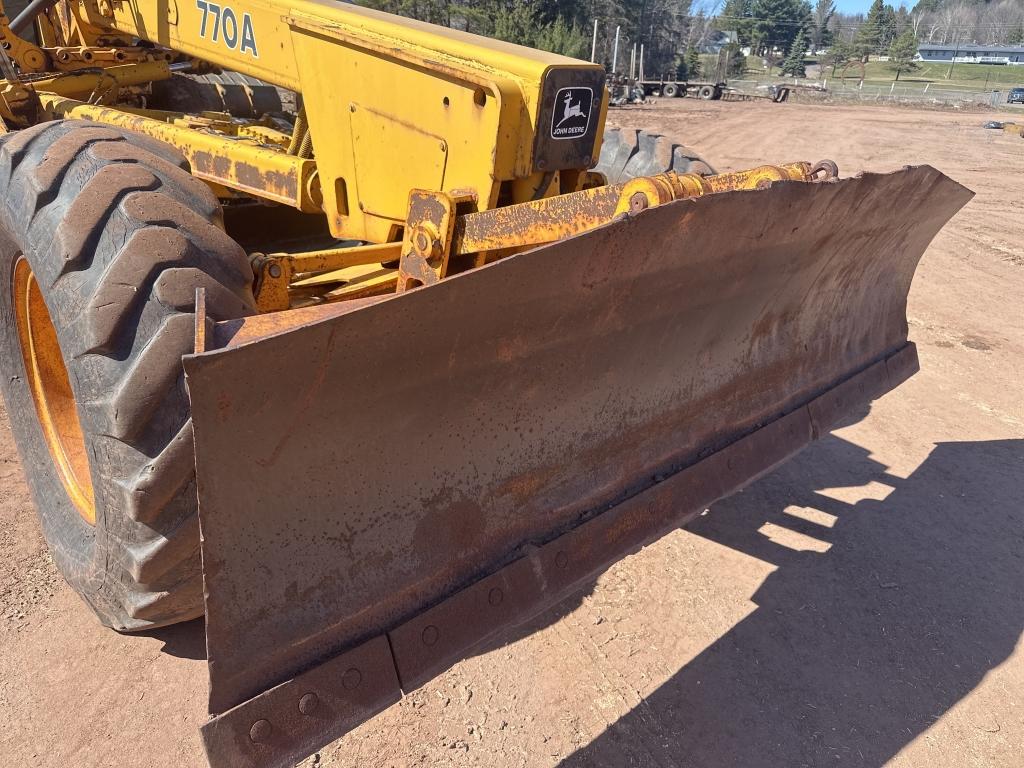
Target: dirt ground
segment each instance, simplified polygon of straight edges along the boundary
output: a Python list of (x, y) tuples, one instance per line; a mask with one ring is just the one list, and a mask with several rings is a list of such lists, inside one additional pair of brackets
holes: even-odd
[[(797, 159), (834, 158), (844, 174), (928, 162), (977, 192), (977, 196), (934, 241), (915, 278), (909, 312), (912, 338), (918, 343), (923, 371), (852, 424), (819, 442), (781, 469), (602, 575), (588, 592), (570, 599), (494, 649), (469, 659), (303, 764), (323, 768), (439, 765), (588, 767), (593, 766), (1020, 766), (1024, 752), (1024, 540), (1024, 140), (979, 128), (986, 116), (891, 108), (696, 102), (688, 98), (615, 111), (610, 120), (680, 136), (722, 170)], [(4, 415), (0, 418), (0, 765), (15, 766), (190, 768), (204, 765), (196, 727), (204, 721), (206, 682), (201, 623), (130, 638), (102, 629), (56, 574), (47, 556)]]

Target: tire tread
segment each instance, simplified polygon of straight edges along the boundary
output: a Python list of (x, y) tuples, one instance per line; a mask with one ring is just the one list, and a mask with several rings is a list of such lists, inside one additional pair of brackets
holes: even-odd
[(252, 275), (245, 252), (224, 232), (220, 204), (207, 186), (189, 174), (183, 157), (173, 148), (132, 132), (82, 121), (54, 121), (0, 138), (0, 187), (7, 202), (0, 211), (0, 223), (25, 253), (42, 287), (69, 368), (92, 461), (98, 513), (91, 573), (80, 573), (81, 552), (55, 552), (56, 561), (76, 564), (64, 573), (107, 625), (123, 631), (147, 629), (194, 618), (203, 612), (191, 426), (180, 356), (192, 350), (195, 288), (206, 288), (211, 317), (226, 319), (253, 314)]
[(711, 175), (716, 171), (695, 151), (669, 137), (636, 129), (612, 128), (605, 131), (598, 163), (593, 170), (604, 175), (609, 184), (621, 183), (636, 177), (660, 174), (672, 171), (679, 173), (698, 173), (702, 175)]

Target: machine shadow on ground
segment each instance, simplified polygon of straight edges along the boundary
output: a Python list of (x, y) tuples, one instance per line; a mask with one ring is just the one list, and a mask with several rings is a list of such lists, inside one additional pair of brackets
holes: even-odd
[[(560, 768), (639, 766), (881, 766), (932, 725), (1011, 655), (1024, 629), (1024, 490), (1024, 440), (940, 443), (908, 479), (896, 478), (859, 446), (832, 435), (743, 492), (720, 502), (686, 530), (776, 566), (752, 598), (757, 608), (598, 737), (559, 763)], [(827, 551), (800, 551), (781, 545), (761, 532), (767, 522), (830, 544)], [(872, 498), (848, 504), (815, 490), (873, 484)], [(820, 511), (814, 516), (833, 525), (815, 524), (785, 511), (795, 506)], [(976, 726), (993, 730), (1000, 726), (986, 721)]]
[(174, 657), (196, 660), (206, 660), (205, 619), (199, 618), (190, 621), (140, 633), (141, 636), (150, 637), (160, 640), (163, 644), (160, 651)]

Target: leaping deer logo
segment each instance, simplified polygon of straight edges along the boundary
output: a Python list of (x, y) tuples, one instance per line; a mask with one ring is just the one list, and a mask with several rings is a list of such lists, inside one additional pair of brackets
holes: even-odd
[(575, 117), (579, 117), (584, 119), (588, 119), (588, 115), (583, 113), (582, 108), (582, 99), (575, 104), (572, 104), (571, 97), (571, 92), (566, 92), (564, 99), (565, 105), (563, 115), (556, 127), (560, 127), (568, 120)]

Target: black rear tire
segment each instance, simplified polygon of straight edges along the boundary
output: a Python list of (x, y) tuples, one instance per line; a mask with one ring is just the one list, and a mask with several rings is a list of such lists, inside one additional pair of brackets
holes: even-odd
[(672, 171), (678, 173), (697, 173), (703, 175), (712, 175), (716, 172), (700, 155), (688, 147), (666, 136), (635, 129), (611, 128), (605, 132), (598, 163), (593, 170), (603, 175), (609, 184), (621, 183), (636, 177), (654, 175)]
[[(0, 138), (0, 252), (0, 378), (14, 435), (46, 538), (59, 570), (105, 624), (123, 631), (147, 629), (193, 618), (203, 614), (202, 586), (191, 426), (181, 356), (193, 350), (195, 288), (205, 287), (210, 317), (225, 320), (253, 314), (252, 275), (245, 252), (224, 232), (220, 205), (207, 186), (187, 173), (185, 161), (173, 148), (132, 132), (83, 121), (55, 121)], [(29, 265), (52, 322), (77, 407), (95, 500), (95, 524), (90, 525), (75, 507), (55, 463), (39, 421), (13, 317), (16, 310), (11, 288), (15, 263), (22, 257)]]
[(663, 96), (668, 97), (677, 97), (679, 94), (679, 89), (677, 85), (673, 83), (666, 83), (663, 88), (662, 91)]
[(700, 99), (707, 100), (712, 100), (715, 96), (715, 88), (711, 86), (706, 85), (700, 87), (697, 94)]

